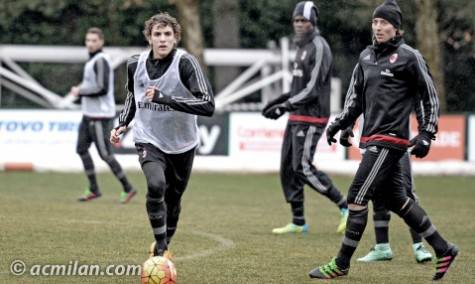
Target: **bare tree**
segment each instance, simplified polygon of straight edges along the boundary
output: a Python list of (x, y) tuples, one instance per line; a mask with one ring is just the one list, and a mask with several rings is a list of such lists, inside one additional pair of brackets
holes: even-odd
[[(214, 0), (213, 5), (213, 23), (214, 45), (217, 48), (240, 48), (240, 37), (239, 14), (239, 0)], [(215, 85), (217, 90), (221, 90), (231, 81), (238, 76), (240, 70), (236, 67), (225, 66), (221, 67), (215, 67)]]
[(441, 43), (438, 28), (437, 15), (438, 13), (435, 1), (431, 0), (416, 0), (417, 10), (416, 32), (417, 34), (417, 44), (418, 48), (425, 57), (430, 68), (439, 94), (441, 112), (446, 112), (446, 100), (444, 84), (444, 77), (441, 68)]
[(175, 5), (178, 11), (178, 17), (181, 24), (183, 28), (183, 39), (185, 48), (198, 59), (202, 67), (206, 70), (206, 66), (204, 60), (204, 43), (202, 30), (200, 21), (199, 6), (199, 0), (169, 0), (169, 3)]

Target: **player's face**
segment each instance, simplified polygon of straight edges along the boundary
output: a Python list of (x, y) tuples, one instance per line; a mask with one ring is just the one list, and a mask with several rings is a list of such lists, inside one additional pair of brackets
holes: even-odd
[(309, 32), (311, 29), (312, 31), (313, 26), (311, 22), (302, 16), (296, 16), (293, 20), (293, 24), (294, 32), (297, 34), (301, 34)]
[(374, 18), (372, 21), (372, 30), (376, 40), (379, 43), (383, 43), (388, 41), (396, 36), (396, 33), (397, 29), (390, 23), (386, 20), (381, 18)]
[(93, 53), (97, 51), (103, 47), (104, 41), (97, 34), (93, 33), (87, 33), (85, 39), (85, 44), (88, 51), (88, 52)]
[(149, 39), (149, 43), (152, 47), (155, 58), (161, 59), (167, 56), (173, 49), (176, 46), (177, 42), (174, 31), (173, 31), (172, 27), (168, 26), (158, 25), (159, 24), (152, 26), (151, 34)]

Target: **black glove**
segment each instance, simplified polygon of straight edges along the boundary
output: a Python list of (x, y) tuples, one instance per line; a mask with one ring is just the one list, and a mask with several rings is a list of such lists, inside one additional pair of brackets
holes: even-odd
[(286, 102), (290, 97), (290, 95), (288, 94), (282, 94), (282, 95), (271, 101), (267, 103), (267, 105), (263, 108), (262, 112), (263, 116), (264, 114), (267, 110), (273, 106)]
[(351, 126), (341, 131), (340, 136), (339, 142), (342, 146), (347, 147), (353, 146), (351, 142), (350, 144), (349, 137), (354, 137), (354, 134), (352, 130), (354, 128)]
[(262, 109), (261, 113), (264, 117), (265, 116), (264, 114), (272, 107), (277, 104), (274, 104), (276, 103), (271, 102), (269, 103)]
[(82, 96), (76, 96), (78, 97), (74, 98), (73, 103), (74, 104), (81, 104), (81, 102)]
[(276, 119), (283, 115), (286, 112), (290, 110), (290, 103), (288, 102), (284, 102), (286, 103), (277, 104), (272, 106), (267, 109), (264, 109), (262, 114), (263, 114), (264, 117), (271, 119)]
[(333, 121), (327, 128), (326, 132), (327, 140), (328, 144), (330, 145), (337, 142), (335, 138), (334, 137), (340, 130), (340, 125), (337, 121)]
[(165, 95), (161, 92), (159, 90), (155, 89), (154, 95), (152, 101), (152, 102), (162, 104), (169, 104), (171, 100), (169, 96)]
[(430, 149), (432, 134), (425, 131), (421, 131), (417, 136), (410, 140), (409, 145), (409, 147), (414, 146), (411, 151), (411, 155), (415, 155), (417, 158), (421, 158), (425, 157), (428, 153)]

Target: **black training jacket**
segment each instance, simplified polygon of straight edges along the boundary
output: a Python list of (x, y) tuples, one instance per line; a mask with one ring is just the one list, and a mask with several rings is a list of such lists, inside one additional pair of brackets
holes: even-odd
[(293, 61), (291, 90), (287, 100), (291, 107), (289, 118), (290, 123), (296, 123), (313, 124), (325, 126), (327, 124), (330, 114), (331, 71), (332, 67), (332, 54), (327, 42), (320, 34), (317, 30), (299, 43), (294, 63)]
[(360, 114), (364, 114), (364, 122), (362, 136), (360, 142), (360, 147), (364, 148), (372, 145), (376, 145), (405, 150), (409, 142), (409, 118), (415, 103), (421, 102), (422, 116), (422, 125), (419, 125), (419, 131), (425, 131), (434, 136), (437, 130), (439, 111), (439, 103), (437, 93), (431, 75), (425, 62), (419, 51), (405, 44), (401, 37), (397, 37), (387, 43), (379, 45), (372, 45), (366, 48), (360, 55), (359, 60), (354, 69), (342, 113), (335, 119), (342, 130), (352, 124)]

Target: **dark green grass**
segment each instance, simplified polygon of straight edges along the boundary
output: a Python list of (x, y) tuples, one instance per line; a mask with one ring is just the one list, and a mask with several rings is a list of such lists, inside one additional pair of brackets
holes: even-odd
[[(272, 228), (286, 224), (290, 219), (288, 206), (283, 200), (277, 175), (235, 174), (194, 174), (183, 200), (183, 209), (178, 231), (171, 246), (178, 272), (178, 283), (312, 283), (306, 273), (317, 265), (328, 262), (337, 252), (342, 236), (335, 233), (339, 217), (337, 208), (321, 195), (306, 188), (306, 215), (311, 231), (306, 235), (273, 236), (270, 232)], [(0, 283), (139, 283), (139, 276), (72, 276), (68, 277), (28, 276), (13, 276), (8, 272), (11, 261), (21, 259), (29, 266), (36, 264), (67, 264), (71, 261), (77, 261), (81, 264), (139, 264), (146, 260), (148, 247), (152, 238), (145, 210), (145, 185), (143, 176), (138, 173), (129, 173), (130, 178), (139, 191), (139, 196), (126, 206), (118, 203), (120, 186), (111, 174), (100, 174), (99, 178), (104, 197), (86, 204), (75, 202), (86, 184), (83, 174), (32, 173), (15, 173), (1, 172), (0, 178)], [(461, 255), (447, 276), (446, 283), (475, 283), (475, 225), (474, 219), (475, 178), (459, 177), (416, 177), (417, 191), (423, 205), (442, 234), (461, 248)], [(417, 265), (412, 255), (409, 232), (402, 221), (393, 214), (390, 229), (391, 244), (395, 257), (391, 262), (364, 264), (353, 261), (349, 276), (337, 283), (428, 283), (434, 271), (433, 264)], [(354, 258), (364, 255), (375, 241), (371, 220)], [(345, 193), (351, 177), (335, 177), (335, 182)]]

